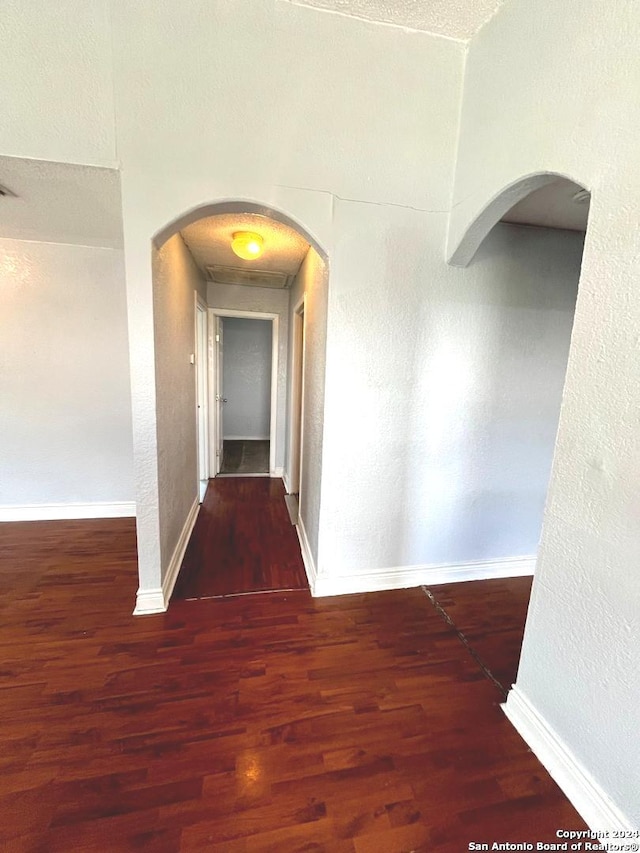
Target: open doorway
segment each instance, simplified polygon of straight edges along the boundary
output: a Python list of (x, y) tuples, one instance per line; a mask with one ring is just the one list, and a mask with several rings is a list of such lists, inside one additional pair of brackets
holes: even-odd
[[(226, 201), (191, 209), (155, 234), (153, 245), (156, 351), (158, 407), (158, 498), (162, 507), (161, 544), (166, 556), (159, 583), (148, 591), (140, 587), (138, 613), (165, 610), (180, 573), (179, 596), (203, 597), (279, 589), (308, 589), (306, 569), (317, 541), (322, 443), (328, 268), (325, 255), (307, 232), (285, 214), (252, 202)], [(288, 476), (291, 328), (293, 307), (302, 301), (305, 306), (308, 334), (305, 384), (311, 400), (299, 431), (298, 470), (309, 517), (292, 528), (284, 500)], [(234, 340), (261, 326), (263, 346), (251, 343), (240, 346), (240, 365), (234, 355)], [(241, 389), (226, 367), (239, 367), (240, 377), (260, 378), (259, 387)], [(264, 358), (260, 367), (247, 366), (247, 350), (270, 349), (270, 360)], [(238, 424), (239, 409), (261, 402), (251, 423)], [(194, 475), (198, 493), (192, 494)], [(302, 366), (298, 361), (299, 390)]]
[(215, 398), (217, 414), (216, 420), (217, 476), (269, 476), (274, 467), (272, 449), (275, 445), (275, 414), (277, 410), (277, 317), (267, 317), (246, 313), (234, 316), (216, 314), (216, 379)]
[(493, 204), (498, 215), (486, 220), (481, 231), (474, 225), (469, 229), (470, 241), (482, 237), (471, 249), (469, 273), (475, 275), (477, 300), (483, 311), (483, 337), (475, 349), (474, 377), (483, 394), (482, 405), (465, 413), (469, 425), (477, 424), (477, 444), (483, 451), (473, 462), (479, 473), (475, 485), (478, 519), (484, 503), (492, 510), (483, 514), (482, 521), (459, 532), (500, 553), (523, 555), (503, 563), (504, 576), (492, 572), (487, 580), (435, 585), (428, 592), (434, 604), (456, 628), (505, 696), (517, 675), (538, 550), (557, 435), (577, 299), (591, 194), (579, 184), (557, 175), (543, 175), (538, 183), (530, 178), (505, 190), (502, 209), (498, 198)]

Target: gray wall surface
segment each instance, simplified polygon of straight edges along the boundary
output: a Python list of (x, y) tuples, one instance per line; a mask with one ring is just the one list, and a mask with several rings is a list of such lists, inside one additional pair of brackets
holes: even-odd
[(204, 294), (204, 284), (199, 271), (180, 234), (175, 234), (159, 250), (153, 249), (154, 310), (155, 346), (160, 538), (162, 573), (164, 577), (190, 510), (197, 495), (198, 482), (195, 369), (189, 358), (195, 351), (195, 319), (194, 290)]
[[(360, 238), (381, 247), (368, 263), (350, 256), (350, 245), (338, 246), (336, 261), (346, 274), (330, 276), (324, 426), (319, 571), (340, 564), (345, 574), (363, 574), (370, 570), (534, 556), (537, 551), (557, 429), (582, 256), (583, 234), (497, 224), (468, 269), (455, 269), (440, 262), (446, 222), (428, 214), (417, 228), (411, 211), (393, 211), (393, 228), (374, 206), (362, 207), (355, 217), (336, 203), (336, 217), (345, 229), (360, 229)], [(413, 280), (399, 274), (402, 266), (413, 271)]]
[(270, 432), (272, 349), (272, 322), (268, 320), (256, 320), (237, 318), (223, 318), (224, 355), (223, 360), (223, 394), (227, 401), (223, 409), (223, 434), (225, 439), (269, 439)]

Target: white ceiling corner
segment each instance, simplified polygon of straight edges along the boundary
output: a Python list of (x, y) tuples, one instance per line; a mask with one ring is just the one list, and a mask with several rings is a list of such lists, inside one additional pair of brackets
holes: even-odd
[(466, 41), (472, 38), (480, 29), (498, 10), (507, 0), (287, 0), (295, 5), (311, 7), (373, 22), (393, 25), (413, 30), (431, 33), (453, 39)]

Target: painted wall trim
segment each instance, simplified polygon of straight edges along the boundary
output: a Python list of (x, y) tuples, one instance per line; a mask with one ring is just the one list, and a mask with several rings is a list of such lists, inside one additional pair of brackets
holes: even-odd
[(315, 589), (317, 581), (317, 571), (313, 557), (310, 548), (304, 524), (299, 516), (297, 525), (295, 527), (300, 544), (303, 561), (312, 596), (317, 596)]
[(179, 572), (190, 537), (198, 515), (200, 505), (198, 496), (196, 496), (187, 516), (162, 583), (162, 587), (145, 590), (139, 589), (137, 593), (134, 615), (148, 615), (166, 612)]
[(283, 468), (281, 467), (277, 467), (271, 471), (270, 472), (269, 476), (272, 478), (276, 478), (283, 479)]
[(0, 522), (51, 520), (95, 519), (108, 518), (136, 517), (136, 505), (134, 501), (123, 502), (66, 503), (15, 505), (0, 505)]
[(288, 471), (282, 470), (282, 478), (286, 493), (289, 494), (291, 493), (289, 475)]
[(577, 759), (555, 731), (515, 684), (510, 691), (506, 702), (502, 707), (507, 717), (527, 744), (568, 798), (581, 816), (592, 830), (632, 830), (637, 829), (613, 802)]
[(380, 569), (340, 576), (333, 576), (322, 573), (318, 575), (312, 588), (312, 594), (317, 597), (344, 594), (368, 592), (465, 581), (534, 575), (536, 556), (527, 556), (500, 560), (447, 564), (418, 565)]

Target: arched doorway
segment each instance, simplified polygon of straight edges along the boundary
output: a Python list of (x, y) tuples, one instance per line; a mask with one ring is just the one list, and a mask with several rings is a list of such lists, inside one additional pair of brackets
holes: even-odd
[[(291, 467), (291, 405), (290, 320), (294, 301), (305, 300), (312, 306), (305, 320), (317, 327), (326, 324), (327, 255), (313, 236), (286, 213), (251, 201), (221, 201), (192, 208), (157, 231), (152, 240), (154, 361), (155, 372), (157, 495), (157, 533), (160, 553), (159, 584), (149, 591), (139, 590), (137, 614), (165, 611), (193, 528), (208, 475), (217, 473), (220, 466), (215, 454), (224, 445), (224, 394), (216, 387), (215, 376), (222, 359), (222, 340), (216, 341), (216, 324), (236, 316), (251, 322), (264, 321), (269, 325), (269, 345), (272, 358), (260, 391), (269, 408), (269, 465), (264, 474), (286, 479)], [(307, 434), (322, 417), (309, 411), (309, 418), (300, 420), (303, 450), (300, 471), (302, 517), (304, 513), (304, 494), (320, 488), (317, 476), (315, 457), (322, 444)], [(263, 245), (259, 265), (231, 253), (230, 243), (238, 232), (258, 232)], [(306, 377), (313, 386), (324, 381), (324, 351), (314, 353)], [(208, 441), (208, 459), (203, 458), (203, 430)], [(205, 400), (208, 407), (207, 417), (199, 417)], [(323, 395), (313, 394), (317, 405), (323, 405)], [(140, 507), (139, 526), (144, 523), (144, 506)], [(245, 394), (245, 402), (254, 403), (252, 392)], [(144, 548), (148, 536), (138, 536)], [(244, 371), (255, 378), (253, 368)]]
[[(479, 601), (475, 614), (464, 614), (459, 626), (506, 694), (515, 680), (531, 586), (526, 574), (533, 572), (539, 547), (563, 395), (591, 196), (584, 186), (560, 174), (544, 173), (522, 177), (497, 194), (473, 221), (452, 253), (452, 263), (480, 269), (498, 274), (490, 299), (502, 309), (499, 323), (492, 308), (484, 307), (492, 354), (487, 372), (477, 368), (477, 381), (483, 388), (482, 408), (491, 412), (491, 431), (477, 441), (482, 453), (477, 461), (483, 492), (479, 492), (479, 500), (490, 499), (494, 518), (493, 531), (484, 514), (484, 534), (505, 549), (524, 544), (530, 557), (528, 572), (522, 560), (523, 578), (492, 582), (485, 587), (486, 598), (494, 594), (497, 608), (517, 608), (517, 629), (504, 627), (488, 613), (481, 629), (473, 620), (484, 603)], [(456, 608), (456, 593), (453, 585), (441, 593), (452, 613)], [(492, 475), (482, 456), (500, 460), (500, 475), (491, 482)]]

